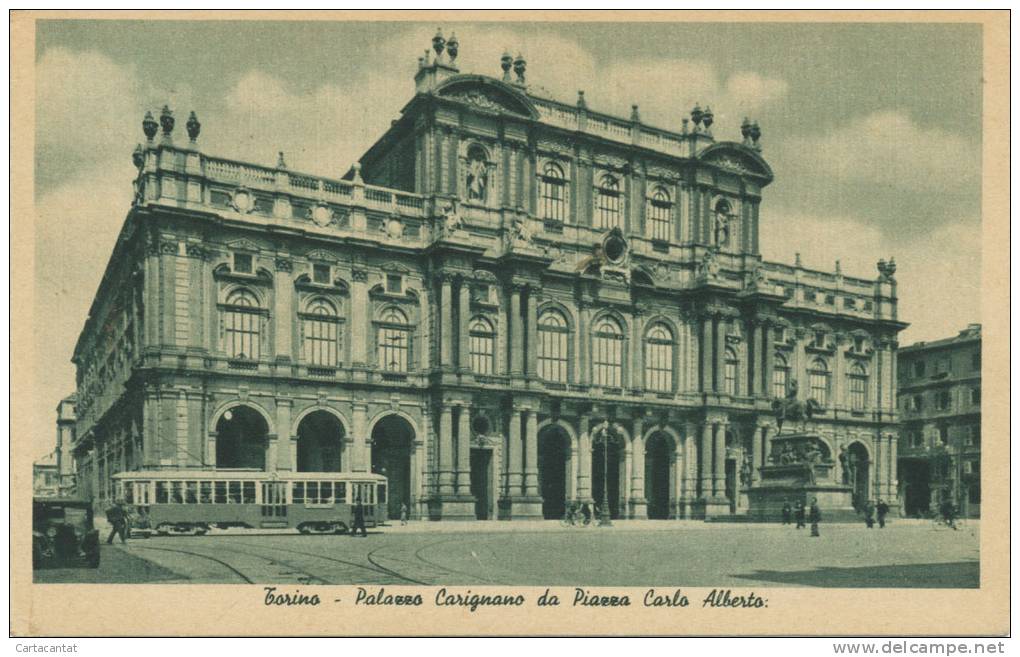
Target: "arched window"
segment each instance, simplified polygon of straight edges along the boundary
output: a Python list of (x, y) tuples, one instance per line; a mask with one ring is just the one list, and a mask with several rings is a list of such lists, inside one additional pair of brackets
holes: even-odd
[(383, 370), (398, 372), (406, 372), (409, 368), (411, 345), (411, 330), (406, 317), (400, 310), (390, 307), (381, 314), (377, 329), (377, 338), (379, 365)]
[(673, 388), (673, 360), (674, 342), (672, 333), (667, 326), (661, 323), (656, 323), (651, 326), (646, 335), (645, 362), (646, 387), (651, 390), (662, 392), (671, 392)]
[(772, 382), (773, 390), (773, 397), (781, 399), (786, 396), (790, 368), (786, 358), (780, 354), (775, 354), (774, 358)]
[(469, 328), (471, 370), (477, 374), (488, 375), (492, 374), (494, 369), (495, 337), (495, 332), (492, 324), (489, 320), (482, 317), (475, 317), (471, 322)]
[(621, 227), (621, 219), (622, 215), (621, 206), (621, 196), (617, 179), (609, 174), (602, 176), (596, 189), (596, 207), (595, 228), (610, 229), (616, 227)]
[(550, 162), (545, 164), (542, 173), (539, 178), (540, 205), (539, 210), (540, 216), (544, 219), (548, 219), (562, 222), (566, 220), (566, 183), (563, 172), (559, 165)]
[(622, 387), (623, 354), (624, 335), (619, 323), (609, 317), (604, 317), (596, 323), (593, 333), (593, 383), (598, 386), (615, 388)]
[(229, 294), (223, 307), (224, 349), (229, 357), (234, 358), (256, 360), (260, 358), (261, 340), (261, 320), (262, 312), (257, 296), (247, 289), (237, 289)]
[(850, 402), (852, 410), (864, 410), (867, 404), (868, 377), (864, 366), (859, 363), (855, 363), (851, 367), (848, 373), (848, 386), (850, 393)]
[(305, 312), (300, 315), (302, 336), (302, 353), (304, 361), (308, 364), (318, 366), (333, 367), (340, 363), (341, 343), (340, 319), (335, 306), (330, 301), (320, 298), (315, 298), (307, 305)]
[(567, 321), (561, 313), (555, 310), (547, 310), (538, 318), (538, 364), (539, 376), (546, 381), (565, 384), (568, 380), (568, 357), (569, 329)]
[(811, 398), (815, 400), (823, 407), (828, 405), (830, 376), (828, 367), (825, 361), (820, 358), (816, 358), (811, 363), (808, 372), (810, 384), (810, 392)]
[(731, 348), (726, 348), (724, 356), (725, 360), (725, 393), (734, 396), (738, 394), (737, 383), (738, 360), (736, 352)]
[(671, 226), (672, 204), (666, 190), (661, 187), (656, 187), (651, 198), (649, 199), (647, 211), (651, 230), (651, 237), (656, 240), (667, 241), (671, 240)]

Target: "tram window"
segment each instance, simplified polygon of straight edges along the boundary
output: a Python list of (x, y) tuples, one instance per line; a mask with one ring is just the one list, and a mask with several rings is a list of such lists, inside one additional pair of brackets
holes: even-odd
[(320, 482), (320, 502), (323, 504), (333, 504), (333, 487), (332, 482)]
[(247, 481), (243, 483), (243, 502), (246, 504), (255, 504), (255, 482)]
[(318, 482), (307, 482), (306, 486), (307, 502), (309, 504), (319, 504), (319, 491)]
[(198, 482), (193, 481), (185, 482), (185, 502), (189, 504), (194, 504), (198, 503), (198, 499), (197, 492)]
[(237, 481), (228, 482), (228, 503), (235, 504), (241, 503), (241, 482)]
[(123, 499), (126, 504), (134, 504), (134, 493), (133, 489), (134, 487), (132, 482), (118, 482), (117, 489), (117, 495)]
[(223, 504), (227, 502), (227, 482), (221, 481), (215, 481), (215, 503), (219, 504)]
[(305, 497), (305, 486), (304, 482), (294, 482), (293, 486), (292, 497), (292, 504), (303, 504)]
[(334, 495), (335, 503), (339, 504), (343, 504), (346, 499), (346, 482), (334, 482)]
[(164, 504), (168, 503), (168, 482), (158, 481), (156, 483), (156, 492), (155, 496), (157, 504)]
[(171, 503), (179, 504), (183, 502), (183, 482), (179, 481), (171, 482)]
[(150, 504), (151, 500), (151, 482), (141, 482), (137, 484), (137, 498), (138, 504), (144, 505), (146, 506)]
[(386, 503), (386, 484), (379, 484), (377, 488), (378, 503), (382, 504)]
[(208, 504), (212, 503), (212, 481), (202, 481), (200, 484), (200, 494), (199, 499), (201, 504)]

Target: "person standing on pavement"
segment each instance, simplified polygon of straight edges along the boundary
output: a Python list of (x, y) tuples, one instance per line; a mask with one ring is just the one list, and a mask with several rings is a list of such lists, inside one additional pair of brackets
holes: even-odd
[(111, 526), (111, 530), (106, 544), (112, 544), (115, 536), (119, 534), (122, 544), (126, 544), (127, 526), (127, 513), (120, 500), (116, 500), (106, 511), (106, 517)]
[(889, 511), (889, 507), (887, 503), (883, 499), (879, 499), (876, 509), (878, 522), (880, 529), (885, 527), (885, 518)]
[(359, 529), (361, 530), (361, 537), (367, 537), (367, 532), (365, 522), (365, 509), (360, 497), (356, 498), (353, 513), (353, 525), (351, 531), (352, 535), (356, 536)]
[(805, 507), (802, 501), (798, 500), (795, 504), (794, 508), (794, 512), (796, 523), (796, 529), (805, 528)]
[(790, 524), (791, 520), (792, 510), (789, 500), (784, 500), (781, 512), (782, 516), (782, 524), (786, 525)]
[(403, 526), (407, 525), (408, 517), (408, 509), (406, 504), (402, 503), (400, 510), (400, 524)]
[(818, 506), (816, 497), (812, 499), (808, 515), (808, 519), (811, 524), (811, 537), (820, 537), (819, 529), (819, 525), (821, 518), (820, 510)]
[(867, 528), (871, 529), (874, 525), (874, 517), (876, 508), (874, 503), (872, 500), (868, 500), (865, 505), (864, 510), (865, 521)]

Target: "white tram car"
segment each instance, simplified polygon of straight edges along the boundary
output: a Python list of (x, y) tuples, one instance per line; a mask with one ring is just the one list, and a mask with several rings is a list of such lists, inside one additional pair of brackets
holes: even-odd
[(360, 499), (364, 506), (366, 526), (376, 527), (387, 518), (387, 479), (382, 475), (363, 473), (287, 472), (282, 473), (246, 470), (212, 471), (189, 470), (175, 471), (125, 471), (113, 475), (116, 496), (128, 505), (159, 534), (203, 535), (211, 528), (245, 527), (250, 528), (294, 528), (303, 533), (346, 533), (353, 524), (355, 502)]

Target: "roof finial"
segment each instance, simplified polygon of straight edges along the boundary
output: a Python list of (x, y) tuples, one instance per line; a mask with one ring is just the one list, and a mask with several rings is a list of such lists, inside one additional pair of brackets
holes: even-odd
[(697, 102), (691, 112), (691, 118), (694, 124), (694, 132), (698, 132), (700, 129), (700, 125), (703, 117), (703, 113), (700, 106)]
[(142, 122), (143, 131), (148, 141), (150, 141), (155, 137), (158, 127), (157, 123), (153, 116), (151, 111), (147, 111)]
[(639, 104), (632, 104), (632, 110), (630, 118), (631, 122), (640, 123), (641, 119), (639, 111)]
[(510, 50), (505, 50), (500, 60), (501, 68), (503, 72), (503, 81), (507, 82), (511, 82), (510, 72), (513, 62), (513, 58), (509, 51)]
[(278, 151), (277, 169), (287, 169), (287, 166), (285, 160), (283, 151)]
[(446, 44), (447, 52), (451, 65), (456, 60), (459, 50), (459, 42), (455, 34), (451, 31), (451, 35)]
[(191, 111), (187, 122), (186, 123), (186, 127), (189, 138), (192, 143), (195, 143), (200, 133), (201, 125), (198, 120), (195, 112)]
[(745, 116), (741, 125), (741, 134), (743, 138), (744, 145), (750, 145), (750, 131), (751, 125), (749, 119)]
[(706, 106), (702, 117), (702, 121), (706, 132), (710, 132), (710, 128), (713, 123), (714, 119), (714, 115), (710, 107), (711, 106)]
[(513, 69), (517, 77), (517, 84), (525, 84), (526, 61), (522, 54), (519, 52), (513, 63)]
[(583, 90), (579, 90), (578, 93), (577, 103), (577, 107), (582, 109), (586, 109), (587, 105), (585, 97), (585, 93)]
[(165, 139), (169, 140), (175, 124), (175, 120), (172, 112), (167, 105), (164, 105), (161, 112), (160, 119), (160, 123), (162, 127)]
[(753, 149), (761, 151), (761, 146), (759, 140), (761, 136), (761, 131), (757, 121), (756, 121), (751, 124), (749, 133), (753, 144)]
[(436, 58), (437, 62), (441, 58), (446, 42), (442, 34), (441, 28), (437, 28), (437, 32), (432, 39), (432, 44), (436, 54)]

